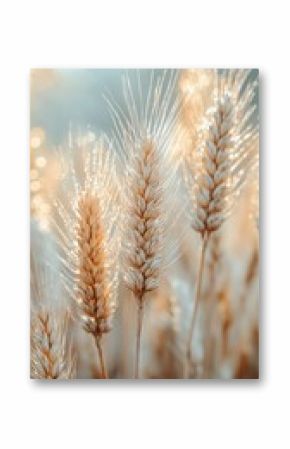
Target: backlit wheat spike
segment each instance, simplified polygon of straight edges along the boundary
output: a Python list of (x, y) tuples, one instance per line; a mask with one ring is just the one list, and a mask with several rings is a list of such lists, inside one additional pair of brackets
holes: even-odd
[(160, 281), (160, 277), (165, 261), (165, 252), (168, 242), (166, 236), (169, 228), (170, 206), (173, 202), (173, 188), (176, 170), (173, 164), (172, 142), (177, 139), (178, 131), (176, 123), (179, 110), (179, 103), (176, 98), (176, 84), (177, 76), (174, 72), (170, 73), (164, 72), (162, 76), (155, 79), (152, 71), (149, 82), (149, 86), (144, 96), (141, 78), (137, 78), (137, 92), (134, 91), (129, 78), (125, 79), (124, 93), (126, 107), (122, 110), (119, 106), (109, 102), (115, 127), (116, 145), (119, 151), (123, 155), (125, 168), (124, 187), (124, 232), (123, 243), (125, 248), (124, 261), (124, 277), (127, 287), (134, 293), (138, 306), (138, 320), (136, 344), (136, 354), (135, 377), (139, 378), (139, 367), (140, 347), (144, 302), (148, 293), (158, 288)]
[(193, 222), (193, 226), (196, 231), (200, 232), (202, 236), (206, 236), (220, 227), (226, 217), (228, 209), (228, 199), (232, 183), (231, 172), (231, 151), (234, 147), (232, 134), (233, 124), (233, 106), (229, 97), (226, 94), (218, 103), (212, 114), (212, 119), (210, 123), (208, 139), (206, 141), (202, 157), (202, 163), (201, 172), (197, 179), (196, 208)]
[(257, 88), (257, 79), (250, 80), (251, 70), (224, 70), (216, 73), (216, 87), (214, 91), (214, 103), (205, 115), (203, 123), (203, 130), (200, 137), (204, 143), (198, 148), (191, 148), (185, 159), (186, 164), (185, 177), (194, 211), (193, 228), (202, 233), (215, 231), (228, 216), (235, 198), (239, 194), (247, 173), (253, 166), (257, 154), (258, 128), (254, 100)]
[(202, 244), (198, 276), (196, 284), (195, 301), (186, 352), (186, 359), (185, 364), (184, 377), (188, 377), (191, 354), (191, 346), (194, 328), (197, 315), (197, 309), (200, 297), (202, 281), (205, 252), (209, 236), (211, 232), (218, 230), (225, 219), (228, 212), (228, 196), (230, 192), (230, 187), (232, 182), (230, 160), (233, 143), (232, 131), (233, 129), (233, 106), (227, 93), (222, 99), (217, 99), (217, 103), (211, 114), (208, 138), (205, 143), (203, 152), (201, 169), (197, 179), (195, 213), (193, 219), (193, 228), (201, 234), (202, 238)]
[(40, 306), (33, 310), (31, 320), (31, 377), (35, 379), (69, 379), (75, 377), (75, 362), (71, 346), (68, 342), (67, 338), (68, 326), (68, 315), (53, 310), (44, 306)]
[(76, 236), (78, 248), (79, 265), (78, 294), (78, 303), (83, 314), (84, 322), (84, 329), (95, 336), (100, 336), (110, 330), (110, 320), (112, 313), (112, 305), (110, 302), (110, 287), (107, 279), (106, 254), (104, 244), (104, 231), (98, 198), (91, 193), (86, 192), (80, 196), (78, 202), (78, 222), (76, 228)]
[(159, 182), (159, 166), (158, 155), (152, 141), (149, 140), (144, 142), (139, 159), (135, 161), (136, 165), (135, 170), (137, 175), (131, 184), (132, 189), (131, 194), (132, 200), (129, 219), (130, 227), (132, 232), (128, 249), (127, 258), (127, 271), (125, 275), (125, 281), (128, 287), (134, 294), (139, 301), (143, 301), (144, 295), (158, 287), (162, 248), (162, 238), (163, 230), (161, 214), (162, 199)]
[(231, 155), (234, 145), (232, 133), (233, 131), (233, 106), (228, 95), (226, 93), (221, 99), (217, 99), (217, 103), (215, 107), (212, 111), (209, 119), (208, 138), (205, 143), (202, 155), (200, 171), (195, 188), (196, 200), (192, 226), (202, 237), (202, 242), (200, 260), (195, 290), (195, 300), (185, 356), (184, 377), (188, 377), (191, 355), (191, 348), (193, 335), (201, 293), (205, 253), (209, 237), (211, 233), (218, 230), (228, 215), (232, 191), (231, 190), (233, 183), (231, 169)]
[(248, 71), (238, 71), (233, 74), (226, 73), (224, 77), (217, 73), (217, 83), (215, 104), (208, 112), (204, 128), (205, 142), (200, 151), (199, 165), (195, 157), (197, 168), (190, 167), (186, 178), (190, 187), (190, 193), (193, 203), (194, 212), (192, 227), (202, 235), (202, 246), (196, 287), (194, 308), (186, 351), (186, 358), (184, 376), (187, 377), (190, 363), (192, 338), (196, 319), (202, 281), (205, 251), (210, 234), (218, 230), (229, 214), (236, 198), (245, 180), (247, 171), (253, 164), (255, 154), (251, 151), (253, 142), (257, 136), (257, 127), (254, 122), (253, 115), (255, 108), (252, 104), (255, 92), (255, 82), (245, 85), (248, 75)]
[[(119, 235), (116, 223), (118, 216), (117, 200), (118, 192), (114, 164), (110, 153), (110, 149), (105, 147), (103, 143), (94, 141), (89, 144), (84, 137), (73, 143), (67, 155), (71, 160), (79, 159), (78, 167), (82, 165), (82, 171), (76, 171), (73, 161), (69, 169), (67, 183), (73, 183), (71, 189), (73, 193), (64, 203), (58, 203), (57, 212), (56, 228), (62, 256), (63, 276), (66, 287), (78, 307), (78, 316), (85, 330), (93, 336), (98, 350), (103, 378), (107, 377), (102, 345), (102, 336), (111, 330), (111, 324), (116, 305), (116, 294), (118, 278)], [(68, 208), (63, 204), (68, 203)], [(67, 184), (63, 186), (67, 189)]]

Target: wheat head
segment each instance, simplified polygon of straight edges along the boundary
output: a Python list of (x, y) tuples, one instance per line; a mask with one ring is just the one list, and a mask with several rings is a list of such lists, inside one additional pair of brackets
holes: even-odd
[(43, 234), (38, 231), (38, 227), (32, 225), (31, 232), (33, 243), (31, 250), (31, 318), (30, 326), (31, 350), (31, 377), (35, 379), (63, 379), (74, 378), (76, 373), (75, 358), (71, 340), (69, 334), (70, 323), (71, 324), (69, 311), (63, 297), (60, 286), (50, 263), (50, 257), (55, 257), (54, 249), (46, 234), (45, 245), (43, 239)]
[(140, 152), (140, 156), (135, 162), (136, 178), (132, 184), (132, 202), (129, 219), (129, 224), (132, 236), (127, 257), (127, 271), (125, 275), (125, 281), (127, 286), (139, 300), (143, 300), (145, 294), (157, 288), (159, 277), (161, 259), (163, 230), (161, 214), (162, 198), (160, 189), (158, 153), (156, 151), (155, 145), (151, 140), (145, 141)]
[(74, 378), (76, 374), (75, 363), (72, 347), (67, 338), (69, 317), (67, 313), (61, 313), (46, 307), (42, 305), (32, 312), (31, 323), (31, 377), (35, 379), (67, 379)]
[(125, 107), (121, 109), (119, 105), (109, 100), (108, 101), (115, 128), (115, 146), (122, 159), (125, 174), (123, 188), (123, 235), (122, 240), (124, 248), (123, 257), (123, 268), (125, 284), (137, 300), (139, 312), (138, 319), (138, 341), (141, 332), (143, 304), (148, 293), (157, 289), (160, 284), (161, 274), (165, 264), (170, 211), (173, 200), (170, 194), (173, 190), (176, 169), (172, 162), (174, 156), (172, 142), (177, 139), (177, 118), (179, 110), (179, 104), (176, 98), (176, 90), (177, 73), (164, 71), (162, 75), (155, 79), (152, 71), (148, 87), (144, 89), (143, 79), (137, 77), (137, 91), (133, 87), (133, 80), (128, 77), (124, 80), (123, 90)]
[(185, 178), (189, 189), (189, 193), (193, 207), (193, 228), (204, 236), (216, 231), (227, 218), (246, 178), (248, 172), (255, 162), (257, 154), (257, 147), (258, 129), (257, 120), (255, 116), (256, 106), (253, 102), (256, 92), (257, 80), (249, 78), (251, 74), (249, 70), (227, 70), (216, 73), (215, 89), (212, 94), (213, 104), (208, 109), (203, 119), (203, 124), (195, 124), (202, 128), (200, 148), (191, 148), (185, 158)]
[(146, 294), (158, 287), (160, 280), (160, 276), (166, 258), (165, 249), (167, 245), (167, 229), (169, 225), (170, 202), (173, 203), (176, 168), (172, 163), (174, 156), (172, 142), (178, 139), (177, 117), (179, 112), (179, 103), (176, 99), (176, 89), (177, 74), (164, 71), (163, 75), (154, 79), (154, 72), (150, 74), (149, 85), (145, 91), (140, 75), (137, 79), (137, 92), (133, 87), (133, 82), (128, 76), (124, 81), (123, 87), (125, 107), (121, 109), (118, 105), (108, 100), (115, 127), (115, 147), (123, 159), (123, 168), (125, 175), (123, 181), (123, 201), (122, 205), (123, 213), (123, 242), (124, 248), (123, 267), (125, 283), (138, 299), (142, 302)]
[(59, 247), (59, 253), (62, 264), (62, 278), (66, 288), (76, 307), (77, 316), (86, 332), (93, 336), (96, 342), (102, 363), (103, 356), (100, 346), (100, 340), (102, 336), (110, 331), (112, 327), (112, 319), (115, 311), (119, 271), (118, 267), (119, 243), (119, 236), (117, 223), (118, 217), (118, 188), (114, 162), (110, 149), (101, 141), (88, 141), (87, 136), (81, 136), (77, 139), (72, 139), (68, 149), (63, 151), (64, 165), (68, 163), (67, 174), (63, 184), (64, 197), (56, 203), (56, 218), (54, 223)]
[(189, 190), (189, 194), (193, 208), (192, 221), (192, 226), (202, 237), (201, 253), (195, 290), (195, 300), (191, 324), (186, 348), (184, 370), (184, 377), (188, 377), (191, 357), (191, 345), (197, 314), (197, 308), (200, 300), (205, 256), (208, 240), (212, 233), (217, 231), (228, 217), (245, 181), (248, 170), (253, 164), (256, 155), (252, 153), (253, 142), (257, 137), (258, 131), (257, 124), (254, 118), (255, 108), (253, 102), (255, 95), (256, 81), (249, 81), (250, 71), (246, 70), (232, 70), (228, 71), (217, 71), (215, 87), (212, 97), (214, 103), (208, 110), (203, 120), (201, 136), (201, 149), (191, 148), (189, 155), (185, 155), (185, 177)]
[(209, 136), (206, 142), (203, 155), (201, 172), (198, 177), (198, 183), (196, 215), (194, 217), (193, 225), (194, 229), (204, 235), (217, 230), (225, 219), (225, 214), (227, 205), (226, 200), (229, 192), (230, 162), (230, 153), (232, 142), (232, 135), (233, 107), (228, 96), (225, 96), (219, 103), (212, 115), (212, 119), (209, 129)]

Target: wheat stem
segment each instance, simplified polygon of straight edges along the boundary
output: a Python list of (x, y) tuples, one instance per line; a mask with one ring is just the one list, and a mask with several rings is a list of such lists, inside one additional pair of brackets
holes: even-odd
[(212, 359), (213, 354), (212, 345), (212, 327), (214, 316), (216, 312), (216, 307), (214, 294), (210, 296), (209, 301), (207, 315), (205, 322), (205, 330), (206, 334), (204, 338), (204, 348), (203, 371), (203, 378), (208, 378), (209, 374), (210, 366)]
[(189, 378), (189, 372), (191, 361), (191, 352), (192, 340), (195, 326), (200, 298), (204, 265), (205, 255), (208, 239), (208, 235), (209, 234), (205, 233), (202, 240), (200, 260), (199, 264), (198, 275), (196, 283), (195, 292), (195, 299), (192, 316), (189, 334), (186, 349), (185, 355), (184, 372), (184, 378)]
[(99, 359), (101, 371), (101, 376), (103, 379), (107, 379), (109, 378), (108, 375), (104, 357), (103, 349), (102, 344), (102, 339), (100, 336), (96, 336), (98, 337), (95, 337), (95, 341), (98, 352)]
[(138, 298), (138, 315), (137, 322), (136, 343), (136, 349), (135, 370), (135, 376), (134, 374), (135, 379), (139, 379), (140, 377), (140, 361), (141, 343), (141, 339), (143, 320), (143, 303), (142, 299)]

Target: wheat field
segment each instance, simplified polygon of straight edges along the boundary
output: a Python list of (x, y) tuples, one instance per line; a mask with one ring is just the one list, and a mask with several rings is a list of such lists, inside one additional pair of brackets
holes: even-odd
[(114, 69), (66, 70), (38, 69), (31, 72), (30, 194), (31, 218), (31, 378), (39, 379), (259, 379), (259, 150), (258, 71), (254, 69), (160, 69), (124, 70)]

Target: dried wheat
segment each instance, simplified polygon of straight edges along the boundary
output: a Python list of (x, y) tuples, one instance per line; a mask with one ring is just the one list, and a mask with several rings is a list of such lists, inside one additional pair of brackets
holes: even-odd
[[(77, 141), (72, 141), (68, 155), (70, 164), (68, 174), (67, 182), (72, 184), (69, 190), (65, 183), (68, 196), (68, 207), (65, 207), (65, 201), (57, 203), (57, 217), (55, 225), (60, 246), (64, 282), (78, 309), (78, 316), (85, 330), (93, 336), (98, 351), (103, 378), (107, 377), (102, 345), (102, 336), (111, 330), (111, 323), (116, 304), (116, 293), (118, 278), (118, 269), (119, 237), (116, 221), (118, 217), (117, 199), (118, 193), (114, 164), (111, 156), (110, 149), (106, 148), (103, 142), (88, 142), (84, 136)], [(82, 166), (82, 171), (75, 170), (74, 161), (79, 158), (78, 167)]]
[[(113, 119), (115, 124), (115, 134), (116, 146), (124, 158), (125, 171), (124, 188), (124, 232), (123, 243), (125, 247), (124, 268), (124, 278), (128, 289), (132, 291), (138, 304), (138, 316), (136, 346), (135, 378), (139, 378), (140, 356), (140, 346), (144, 305), (144, 300), (148, 293), (158, 288), (160, 281), (160, 275), (165, 259), (164, 251), (167, 245), (166, 234), (169, 227), (170, 195), (175, 178), (175, 169), (171, 162), (173, 157), (171, 142), (177, 137), (176, 121), (179, 109), (179, 104), (175, 99), (176, 74), (165, 73), (155, 80), (152, 72), (149, 82), (149, 86), (144, 97), (141, 78), (137, 79), (138, 91), (134, 92), (129, 79), (125, 79), (124, 92), (126, 106), (124, 110), (109, 101)], [(170, 202), (173, 204), (173, 194)]]
[(257, 135), (257, 127), (254, 122), (253, 117), (256, 108), (252, 105), (256, 83), (249, 83), (245, 88), (245, 83), (249, 75), (249, 71), (232, 71), (221, 75), (217, 73), (217, 85), (215, 99), (213, 107), (209, 109), (204, 126), (204, 144), (200, 150), (199, 164), (195, 158), (196, 167), (189, 166), (186, 177), (193, 205), (193, 218), (192, 225), (195, 230), (201, 234), (202, 240), (202, 247), (197, 281), (196, 286), (194, 307), (186, 350), (185, 376), (188, 376), (188, 367), (191, 355), (191, 345), (200, 297), (205, 251), (211, 233), (217, 231), (229, 215), (236, 196), (239, 192), (244, 181), (247, 170), (253, 163), (252, 144)]

